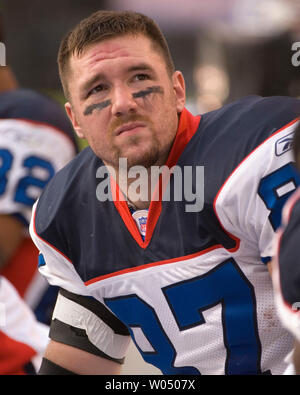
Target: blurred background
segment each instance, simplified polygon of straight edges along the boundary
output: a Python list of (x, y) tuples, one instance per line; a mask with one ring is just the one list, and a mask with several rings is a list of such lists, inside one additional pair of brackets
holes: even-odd
[(300, 64), (300, 51), (298, 56), (296, 49), (300, 49), (300, 0), (185, 0), (181, 2), (174, 0), (52, 0), (48, 2), (37, 0), (2, 0), (3, 20), (5, 31), (5, 42), (7, 53), (7, 62), (13, 69), (21, 85), (47, 93), (62, 102), (64, 101), (57, 72), (56, 59), (59, 44), (64, 34), (83, 18), (99, 9), (130, 9), (144, 13), (156, 20), (167, 37), (176, 67), (184, 73), (187, 85), (188, 109), (194, 113), (202, 113), (219, 107), (223, 104), (247, 95), (256, 94), (264, 96), (277, 95), (300, 96), (300, 65), (297, 67), (292, 64), (292, 55)]

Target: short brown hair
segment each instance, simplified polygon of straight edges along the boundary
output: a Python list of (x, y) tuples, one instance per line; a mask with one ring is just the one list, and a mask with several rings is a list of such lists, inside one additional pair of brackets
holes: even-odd
[(67, 71), (70, 57), (75, 54), (80, 55), (87, 46), (106, 39), (128, 34), (142, 34), (151, 39), (154, 45), (161, 53), (165, 60), (168, 72), (172, 75), (174, 71), (174, 64), (165, 38), (158, 26), (151, 18), (139, 13), (128, 11), (108, 11), (100, 10), (82, 21), (64, 37), (59, 48), (58, 59), (59, 73), (66, 98), (69, 97), (67, 82)]

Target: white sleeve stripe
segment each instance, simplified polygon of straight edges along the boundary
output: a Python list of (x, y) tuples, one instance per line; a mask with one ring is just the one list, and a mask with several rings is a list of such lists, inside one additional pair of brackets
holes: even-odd
[(119, 335), (115, 334), (113, 330), (91, 311), (65, 297), (59, 293), (52, 319), (57, 319), (62, 322), (76, 328), (83, 329), (86, 333), (90, 342), (102, 352), (115, 359), (121, 359), (125, 357), (126, 351), (130, 341), (130, 336)]

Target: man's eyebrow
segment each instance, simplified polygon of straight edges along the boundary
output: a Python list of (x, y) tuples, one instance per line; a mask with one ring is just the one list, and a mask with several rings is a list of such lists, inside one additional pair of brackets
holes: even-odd
[[(80, 90), (82, 96), (86, 96), (84, 95), (98, 82), (105, 79), (105, 75), (101, 73), (97, 73), (99, 74), (96, 74), (84, 83), (81, 85)], [(128, 72), (141, 71), (153, 71), (152, 67), (148, 64), (144, 63), (139, 63), (141, 64), (134, 65), (128, 68), (127, 70)]]
[(134, 65), (128, 68), (128, 72), (141, 71), (151, 71), (153, 70), (151, 66), (150, 65), (145, 63), (141, 63), (141, 64)]
[(93, 85), (100, 81), (104, 79), (104, 75), (102, 74), (96, 74), (84, 83), (82, 84), (80, 88), (80, 92), (84, 95), (93, 87)]

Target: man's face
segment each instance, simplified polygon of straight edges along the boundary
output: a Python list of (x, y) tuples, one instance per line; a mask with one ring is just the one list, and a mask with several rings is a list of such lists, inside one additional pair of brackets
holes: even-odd
[(86, 138), (93, 151), (103, 160), (105, 164), (117, 168), (120, 158), (127, 158), (129, 167), (136, 165), (142, 165), (146, 167), (164, 164), (175, 136), (178, 124), (178, 115), (183, 109), (185, 101), (185, 90), (183, 78), (181, 72), (175, 72), (171, 78), (167, 71), (165, 61), (159, 51), (154, 49), (149, 38), (142, 35), (126, 35), (117, 38), (113, 38), (88, 46), (79, 57), (73, 55), (70, 60), (68, 83), (70, 98), (70, 103), (66, 103), (67, 112), (79, 137)]

